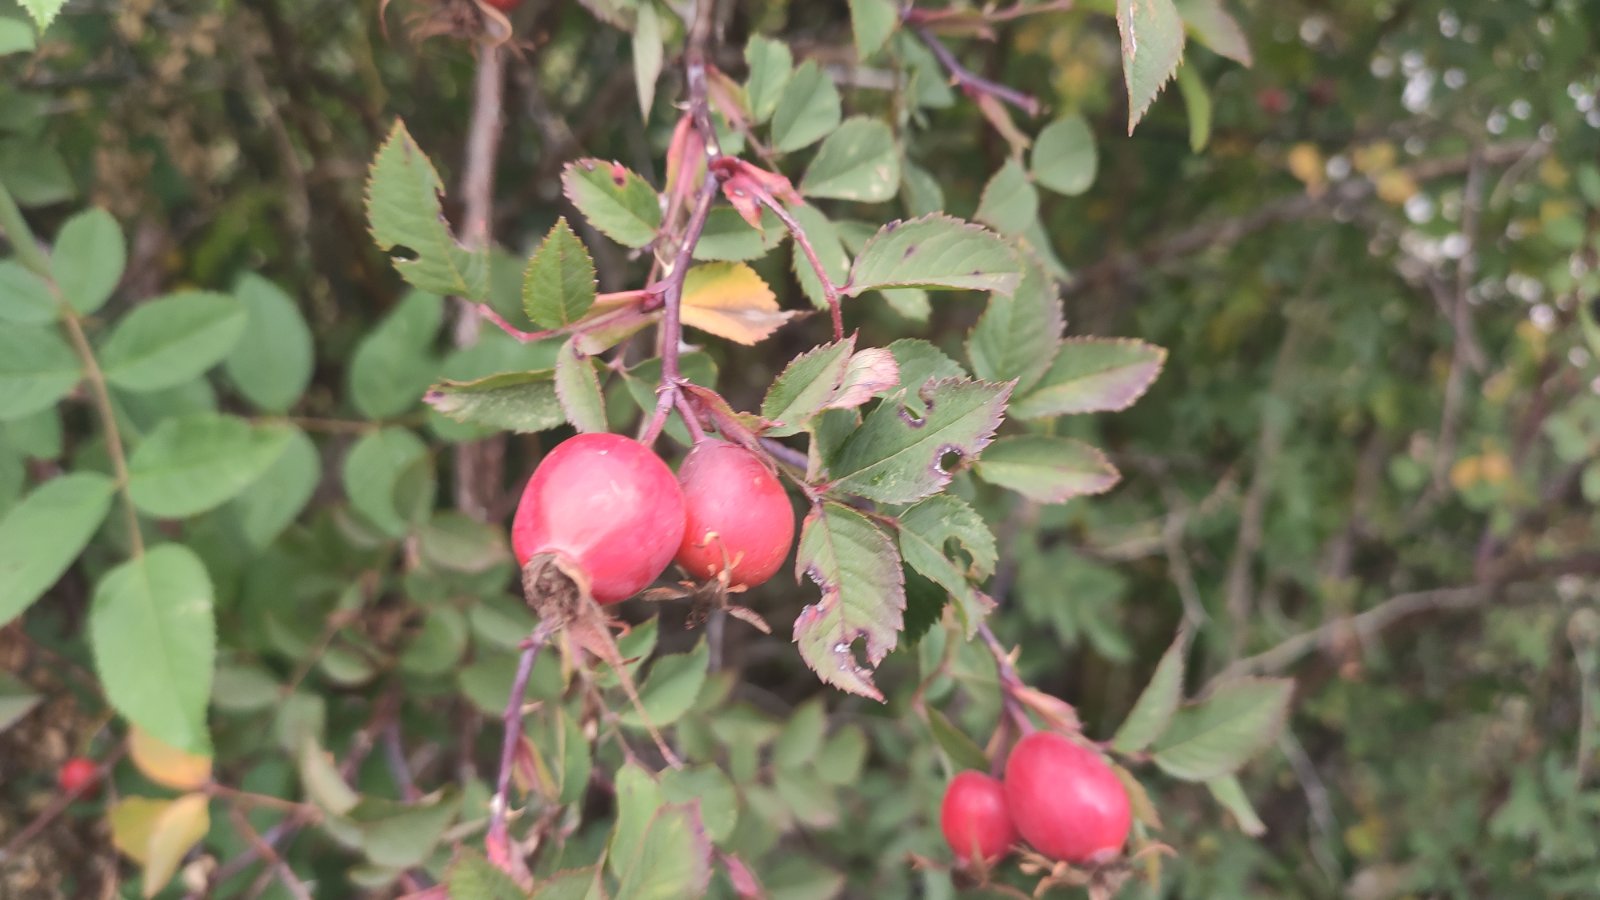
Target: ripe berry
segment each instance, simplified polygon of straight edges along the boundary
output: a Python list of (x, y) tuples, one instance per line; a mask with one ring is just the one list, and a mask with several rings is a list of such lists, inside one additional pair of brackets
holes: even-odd
[(525, 487), (512, 526), (513, 550), (522, 566), (539, 553), (557, 553), (588, 577), (593, 598), (604, 605), (633, 596), (657, 578), (671, 560), (682, 539), (685, 517), (683, 495), (670, 469), (646, 447), (619, 434), (581, 434), (562, 443), (543, 459)]
[(57, 771), (58, 784), (62, 792), (86, 797), (98, 779), (98, 769), (94, 761), (83, 757), (72, 757), (65, 761)]
[(498, 10), (508, 13), (519, 5), (522, 0), (485, 0), (486, 3)]
[(1256, 95), (1256, 102), (1260, 110), (1268, 116), (1278, 116), (1288, 112), (1291, 100), (1289, 95), (1284, 89), (1277, 87), (1266, 87), (1258, 91)]
[(680, 466), (679, 479), (685, 497), (687, 516), (682, 545), (677, 549), (676, 561), (695, 578), (709, 579), (727, 570), (729, 587), (751, 587), (764, 583), (778, 570), (787, 555), (794, 537), (794, 512), (780, 482), (757, 456), (743, 448), (723, 441), (707, 440), (697, 443)]
[(1011, 816), (1021, 837), (1043, 855), (1056, 860), (1077, 863), (1108, 861), (1119, 853), (1127, 837), (1131, 823), (1130, 800), (1120, 780), (1098, 753), (1058, 734), (1037, 731), (1018, 741), (1009, 758), (1004, 778), (1005, 795)]
[(958, 773), (948, 786), (941, 808), (941, 825), (944, 836), (958, 861), (965, 865), (976, 857), (991, 865), (1007, 854), (1017, 839), (1017, 831), (1008, 812), (1003, 788), (1000, 781), (984, 773), (970, 770)]

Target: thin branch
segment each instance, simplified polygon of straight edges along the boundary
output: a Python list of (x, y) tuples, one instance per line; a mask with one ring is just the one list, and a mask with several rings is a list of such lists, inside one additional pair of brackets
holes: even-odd
[(940, 63), (949, 73), (954, 83), (970, 96), (989, 95), (1014, 106), (1031, 116), (1037, 116), (1041, 108), (1038, 100), (1031, 95), (983, 77), (966, 68), (943, 42), (928, 26), (913, 24), (911, 29), (929, 49)]
[(829, 308), (835, 342), (843, 339), (842, 311), (839, 290), (825, 269), (803, 228), (779, 202), (768, 194), (762, 193), (759, 198), (783, 223), (790, 232), (793, 239), (811, 266), (820, 283)]
[(693, 251), (699, 240), (720, 187), (720, 179), (709, 166), (695, 208), (664, 284), (661, 335), (662, 372), (656, 409), (640, 435), (640, 442), (649, 445), (657, 438), (676, 402), (682, 377), (679, 367), (679, 357), (682, 340), (680, 312), (684, 280), (691, 265)]
[(312, 900), (312, 896), (307, 890), (292, 870), (271, 844), (251, 826), (246, 816), (236, 807), (229, 806), (230, 820), (237, 831), (266, 862), (270, 871), (274, 873), (279, 881), (295, 900)]
[[(495, 792), (490, 803), (490, 817), (486, 839), (492, 861), (521, 867), (520, 859), (511, 854), (507, 823), (509, 789), (514, 768), (516, 751), (522, 736), (522, 721), (524, 697), (533, 666), (540, 651), (550, 638), (552, 629), (549, 623), (541, 622), (525, 641), (502, 720), (504, 730)], [(523, 872), (513, 871), (519, 877)]]

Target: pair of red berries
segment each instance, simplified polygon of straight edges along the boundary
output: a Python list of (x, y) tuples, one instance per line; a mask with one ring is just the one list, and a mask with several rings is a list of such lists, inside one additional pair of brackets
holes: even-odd
[(1020, 739), (1008, 758), (1003, 782), (979, 771), (962, 771), (949, 784), (941, 807), (941, 829), (957, 859), (964, 865), (981, 858), (989, 866), (1005, 856), (1020, 837), (1041, 854), (1055, 860), (1079, 864), (1101, 864), (1115, 857), (1124, 846), (1131, 824), (1130, 797), (1116, 774), (1097, 752), (1059, 734), (1037, 731)]
[(526, 485), (513, 522), (513, 549), (522, 566), (538, 554), (557, 553), (588, 578), (592, 597), (603, 605), (632, 597), (656, 579), (674, 559), (694, 578), (710, 580), (725, 575), (728, 587), (747, 588), (766, 582), (783, 563), (794, 537), (793, 509), (781, 484), (760, 458), (744, 448), (719, 440), (703, 440), (690, 449), (676, 477), (660, 458), (634, 440), (616, 434), (581, 434), (562, 443), (544, 458)]

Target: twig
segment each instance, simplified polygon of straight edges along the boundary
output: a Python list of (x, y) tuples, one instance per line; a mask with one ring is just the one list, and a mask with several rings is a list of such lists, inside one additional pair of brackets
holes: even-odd
[(912, 24), (911, 29), (928, 48), (951, 76), (952, 80), (970, 96), (989, 95), (1014, 106), (1031, 116), (1038, 115), (1040, 108), (1038, 100), (1030, 95), (978, 75), (961, 64), (954, 54), (932, 30), (924, 25)]
[(312, 896), (272, 845), (258, 832), (250, 824), (246, 816), (236, 807), (230, 806), (229, 811), (230, 820), (237, 831), (267, 863), (269, 870), (273, 871), (281, 884), (297, 900), (312, 900)]
[(796, 246), (800, 248), (820, 282), (830, 313), (834, 341), (843, 340), (842, 310), (838, 287), (829, 276), (804, 230), (788, 211), (774, 198), (767, 194), (761, 194), (760, 199), (787, 227)]
[(684, 281), (691, 264), (693, 251), (701, 235), (720, 186), (718, 175), (708, 168), (695, 208), (664, 284), (663, 296), (663, 318), (661, 328), (661, 349), (662, 369), (657, 406), (640, 435), (640, 442), (649, 446), (656, 439), (677, 401), (682, 377), (679, 367), (679, 357), (682, 340), (680, 312)]
[(1285, 728), (1278, 740), (1278, 747), (1288, 761), (1307, 799), (1311, 820), (1322, 839), (1311, 842), (1312, 854), (1332, 885), (1344, 884), (1345, 879), (1337, 854), (1330, 848), (1338, 846), (1338, 837), (1342, 832), (1334, 815), (1328, 792), (1313, 762), (1291, 730)]
[(514, 768), (516, 751), (522, 736), (522, 721), (524, 697), (533, 666), (540, 651), (550, 638), (552, 629), (549, 623), (541, 622), (525, 641), (502, 720), (504, 730), (495, 792), (490, 803), (490, 818), (486, 836), (486, 844), (490, 852), (490, 859), (498, 864), (520, 866), (520, 860), (511, 854), (507, 823), (509, 788)]
[(72, 790), (59, 793), (24, 827), (9, 837), (0, 848), (0, 866), (4, 865), (18, 849), (25, 845), (45, 829), (75, 801), (88, 792), (104, 784), (112, 769), (125, 753), (125, 745), (119, 744), (96, 768), (95, 777)]

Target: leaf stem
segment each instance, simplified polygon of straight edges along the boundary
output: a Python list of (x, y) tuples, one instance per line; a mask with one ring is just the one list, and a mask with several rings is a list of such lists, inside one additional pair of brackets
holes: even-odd
[(1031, 116), (1037, 116), (1041, 108), (1038, 100), (1031, 95), (983, 77), (962, 65), (950, 49), (928, 26), (916, 23), (915, 19), (908, 16), (907, 21), (913, 31), (949, 73), (953, 82), (969, 95), (989, 95), (1014, 106)]
[(8, 189), (0, 184), (0, 229), (9, 237), (19, 261), (48, 284), (57, 304), (63, 326), (84, 371), (96, 412), (106, 436), (107, 450), (126, 519), (132, 558), (137, 560), (145, 553), (137, 512), (130, 493), (125, 447), (117, 425), (106, 380), (83, 329), (81, 317), (62, 294), (51, 270), (48, 254), (28, 226)]
[(768, 194), (763, 193), (758, 197), (785, 225), (820, 281), (830, 312), (834, 341), (843, 340), (842, 311), (838, 286), (833, 283), (802, 226), (784, 207)]
[(506, 868), (513, 865), (507, 826), (507, 810), (509, 790), (517, 747), (522, 734), (523, 700), (534, 663), (542, 647), (548, 642), (552, 629), (548, 622), (541, 622), (525, 641), (502, 720), (504, 729), (496, 788), (490, 804), (490, 819), (485, 842), (492, 862), (514, 875), (518, 874), (514, 869)]

